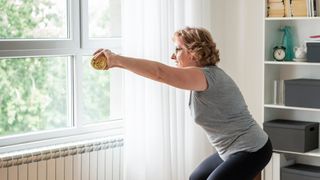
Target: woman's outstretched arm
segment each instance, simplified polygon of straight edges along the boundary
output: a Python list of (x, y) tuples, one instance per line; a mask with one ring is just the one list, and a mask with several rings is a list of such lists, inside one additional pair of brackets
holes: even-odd
[(177, 88), (189, 90), (202, 91), (207, 89), (207, 82), (205, 77), (202, 71), (199, 67), (173, 67), (154, 61), (143, 59), (128, 57), (117, 55), (108, 50), (99, 50), (95, 53), (95, 57), (102, 55), (102, 54), (107, 57), (108, 68), (119, 67), (130, 71), (144, 77), (160, 82), (170, 85)]

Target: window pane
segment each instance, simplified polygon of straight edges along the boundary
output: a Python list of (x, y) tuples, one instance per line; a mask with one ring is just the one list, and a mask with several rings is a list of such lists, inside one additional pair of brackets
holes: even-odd
[(63, 39), (68, 38), (67, 21), (67, 0), (30, 0), (26, 1), (20, 0), (5, 0), (0, 2), (0, 39)]
[(68, 109), (67, 96), (68, 92), (67, 81), (67, 66), (69, 57), (32, 57), (28, 58), (22, 58), (0, 59), (0, 90), (1, 94), (0, 99), (0, 136), (20, 133), (66, 127), (70, 126), (70, 122), (68, 120)]
[(82, 64), (83, 74), (82, 86), (82, 90), (83, 97), (81, 98), (83, 102), (83, 112), (82, 117), (85, 124), (98, 122), (105, 121), (110, 119), (110, 71), (101, 71), (95, 70), (91, 67), (90, 62), (90, 57), (87, 56), (83, 58)]
[(121, 0), (90, 0), (89, 2), (88, 0), (89, 6), (89, 38), (101, 38), (116, 37), (120, 37), (121, 33)]

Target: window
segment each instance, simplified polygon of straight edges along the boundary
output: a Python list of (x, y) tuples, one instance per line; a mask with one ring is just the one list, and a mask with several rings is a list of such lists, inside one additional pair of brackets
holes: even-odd
[(90, 67), (91, 54), (98, 48), (105, 47), (120, 53), (121, 21), (121, 0), (30, 0), (26, 1), (18, 0), (8, 0), (0, 2), (0, 60), (0, 89), (1, 93), (0, 100), (0, 148), (21, 143), (71, 136), (93, 132), (122, 128), (121, 97), (121, 72), (116, 70), (106, 71), (97, 71)]
[(0, 12), (1, 19), (0, 23), (2, 28), (0, 36), (1, 39), (50, 39), (54, 38), (61, 39), (65, 39), (68, 37), (67, 20), (67, 0), (42, 0), (36, 1), (9, 0), (5, 1), (0, 1), (2, 10)]
[(69, 57), (30, 57), (28, 58), (15, 58), (1, 59), (0, 64), (0, 75), (1, 77), (0, 86), (2, 97), (0, 100), (1, 104), (0, 115), (0, 136), (10, 135), (20, 133), (66, 127), (70, 127), (71, 124), (68, 120), (68, 105), (67, 100), (69, 89), (66, 87), (68, 76), (67, 70)]

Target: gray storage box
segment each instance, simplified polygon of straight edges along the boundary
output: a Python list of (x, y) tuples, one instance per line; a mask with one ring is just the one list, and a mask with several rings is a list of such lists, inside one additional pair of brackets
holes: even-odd
[(320, 62), (320, 42), (306, 42), (307, 48), (307, 62)]
[(289, 120), (279, 119), (270, 121), (264, 122), (263, 126), (271, 141), (274, 149), (279, 150), (299, 152), (306, 152), (318, 148), (319, 130), (319, 124), (314, 122), (306, 122)]
[(320, 108), (320, 80), (318, 79), (293, 79), (291, 80), (286, 80), (284, 81), (285, 87), (285, 105), (288, 106), (306, 107), (309, 108)]
[(286, 167), (281, 168), (281, 180), (319, 180), (320, 178), (320, 167), (301, 164), (294, 164), (294, 165)]

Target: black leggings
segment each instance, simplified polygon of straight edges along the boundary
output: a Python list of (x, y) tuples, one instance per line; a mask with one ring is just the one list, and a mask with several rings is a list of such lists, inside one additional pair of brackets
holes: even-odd
[(210, 156), (201, 163), (194, 171), (190, 176), (190, 180), (251, 180), (267, 165), (271, 158), (272, 154), (272, 146), (270, 140), (269, 139), (265, 145), (262, 148), (255, 152), (238, 152), (232, 155), (224, 162), (217, 153)]

